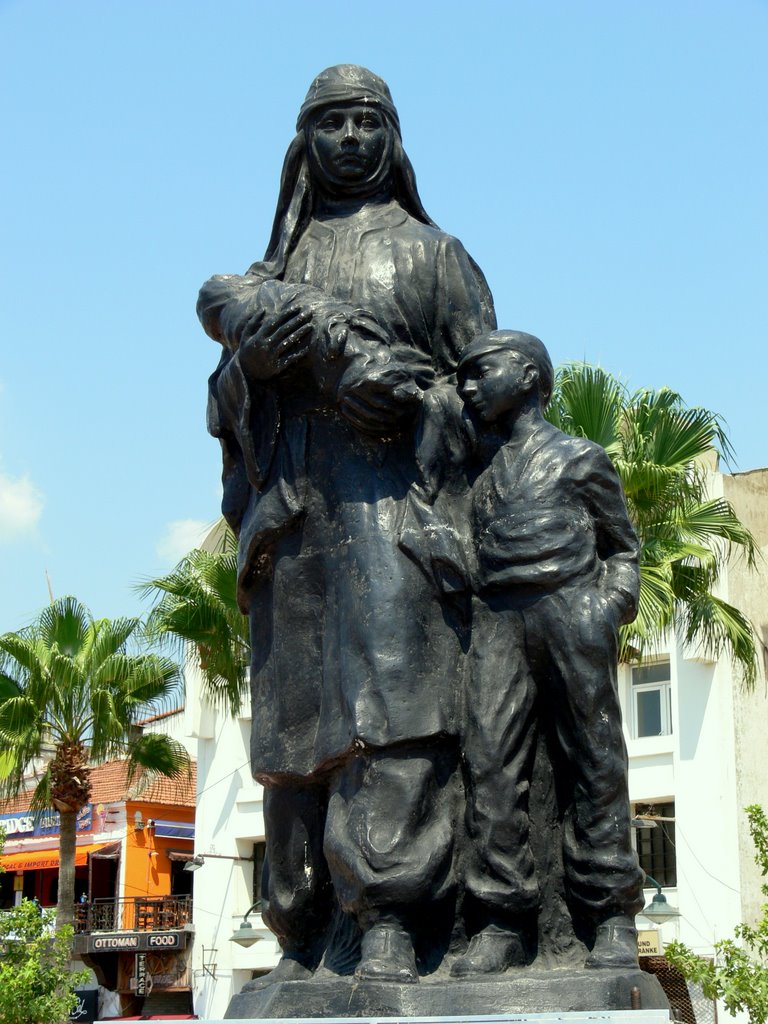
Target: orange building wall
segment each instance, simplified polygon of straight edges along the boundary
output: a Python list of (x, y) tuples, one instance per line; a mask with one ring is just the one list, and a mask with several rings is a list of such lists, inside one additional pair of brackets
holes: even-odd
[(136, 811), (140, 811), (142, 818), (145, 823), (151, 818), (190, 824), (194, 823), (194, 808), (175, 808), (167, 805), (131, 801), (126, 803), (128, 830), (126, 847), (124, 896), (129, 899), (136, 897), (151, 898), (169, 895), (171, 891), (171, 863), (165, 854), (169, 849), (193, 851), (193, 843), (187, 840), (160, 838), (145, 826), (140, 832), (133, 827)]

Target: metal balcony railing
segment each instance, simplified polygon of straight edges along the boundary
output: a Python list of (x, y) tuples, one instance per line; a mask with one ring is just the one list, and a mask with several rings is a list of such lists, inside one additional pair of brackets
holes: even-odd
[(80, 934), (95, 932), (131, 931), (160, 931), (178, 929), (192, 922), (192, 898), (188, 896), (165, 896), (152, 898), (137, 897), (116, 899), (97, 899), (91, 902), (77, 904), (75, 908), (75, 933)]

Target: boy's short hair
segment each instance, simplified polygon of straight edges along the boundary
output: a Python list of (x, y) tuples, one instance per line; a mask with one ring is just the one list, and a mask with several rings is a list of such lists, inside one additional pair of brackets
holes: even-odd
[(530, 360), (538, 371), (539, 394), (542, 407), (547, 405), (551, 396), (554, 383), (554, 369), (546, 347), (538, 338), (527, 333), (507, 330), (496, 330), (478, 337), (465, 348), (458, 362), (457, 371), (459, 375), (468, 366), (473, 364), (484, 355), (497, 352), (518, 352)]

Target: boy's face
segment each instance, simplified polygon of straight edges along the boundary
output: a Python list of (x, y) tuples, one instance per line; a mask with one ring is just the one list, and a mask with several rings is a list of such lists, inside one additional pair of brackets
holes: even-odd
[(512, 350), (490, 352), (479, 356), (459, 370), (459, 393), (465, 404), (473, 409), (483, 421), (492, 422), (518, 410), (535, 382), (535, 367), (523, 354)]

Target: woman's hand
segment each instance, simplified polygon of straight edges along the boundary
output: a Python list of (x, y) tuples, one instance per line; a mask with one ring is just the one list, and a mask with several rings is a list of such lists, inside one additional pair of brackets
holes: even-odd
[(348, 389), (342, 388), (338, 396), (339, 409), (348, 421), (361, 432), (376, 436), (381, 436), (402, 429), (403, 424), (413, 418), (420, 402), (421, 392), (408, 373), (396, 364), (390, 363), (365, 376)]
[(244, 373), (253, 380), (266, 380), (284, 373), (308, 354), (311, 346), (313, 333), (312, 312), (304, 310), (297, 306), (292, 306), (287, 309), (267, 316), (262, 309), (253, 314), (244, 325), (240, 337), (239, 359)]

